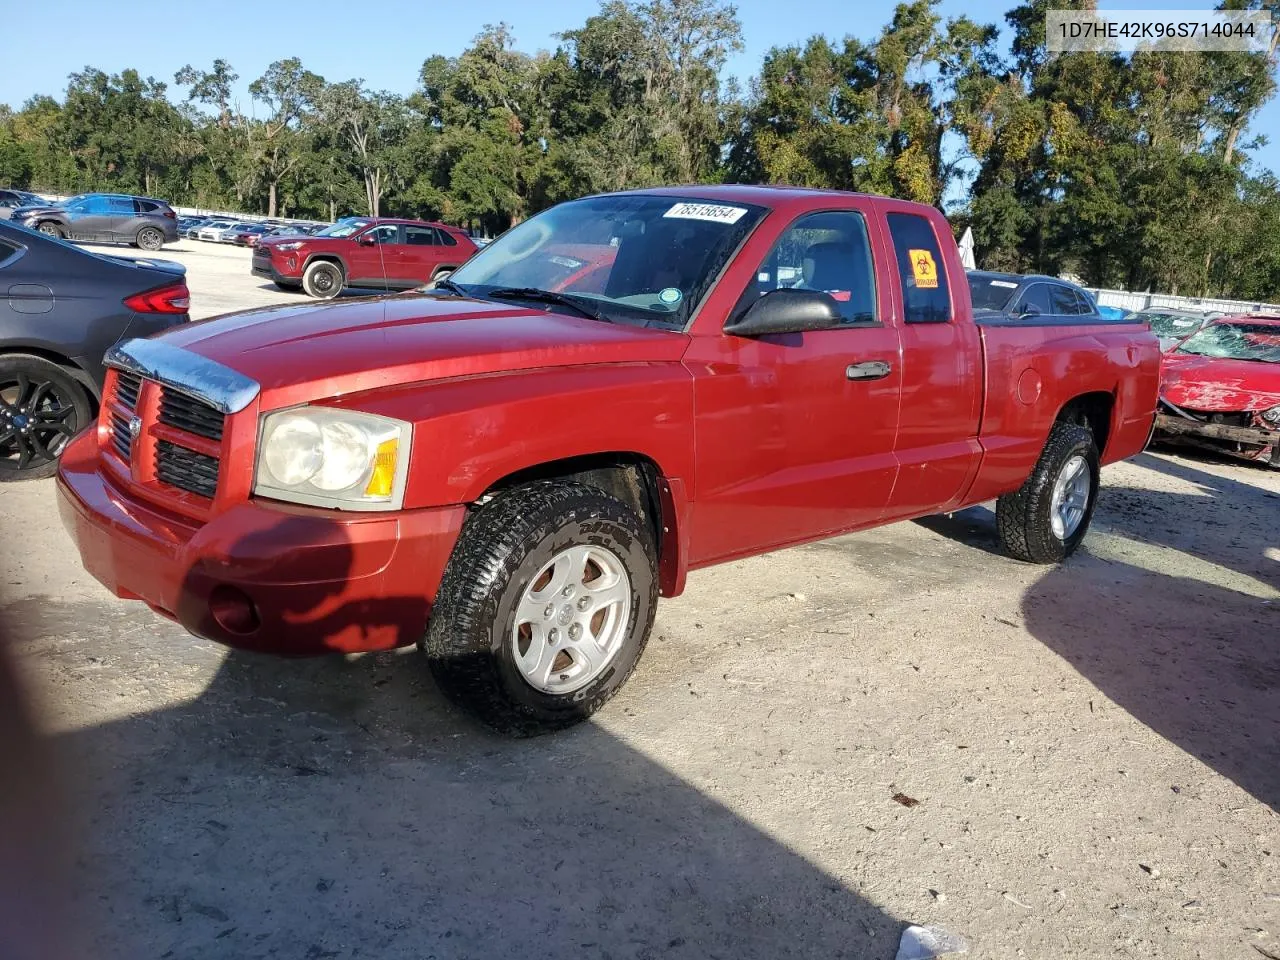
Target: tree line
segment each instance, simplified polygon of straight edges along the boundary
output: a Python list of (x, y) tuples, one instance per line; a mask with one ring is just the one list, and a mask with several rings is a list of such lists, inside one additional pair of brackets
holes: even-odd
[[(553, 203), (588, 193), (667, 183), (758, 182), (871, 191), (948, 207), (956, 227), (972, 226), (982, 267), (1076, 275), (1094, 286), (1280, 300), (1280, 181), (1250, 159), (1264, 140), (1245, 133), (1275, 91), (1276, 46), (1265, 53), (1047, 54), (1044, 0), (1031, 0), (1007, 12), (1007, 42), (994, 25), (938, 15), (936, 0), (902, 2), (874, 41), (820, 37), (770, 50), (746, 89), (722, 80), (724, 64), (742, 44), (736, 10), (722, 0), (607, 0), (586, 22), (561, 34), (554, 52), (524, 53), (506, 25), (487, 26), (458, 57), (429, 56), (409, 95), (369, 89), (361, 79), (330, 82), (291, 57), (273, 63), (249, 85), (249, 113), (232, 96), (239, 76), (227, 60), (179, 69), (170, 84), (128, 69), (112, 76), (91, 66), (70, 75), (64, 97), (33, 96), (17, 112), (0, 104), (0, 184), (62, 192), (106, 190), (161, 196), (180, 204), (326, 219), (354, 213), (422, 216), (498, 232)], [(1275, 1), (1227, 0), (1225, 6), (1280, 9)]]

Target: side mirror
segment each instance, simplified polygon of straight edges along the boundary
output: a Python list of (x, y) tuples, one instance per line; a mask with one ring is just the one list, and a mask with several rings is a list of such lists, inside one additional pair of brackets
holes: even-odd
[(1033, 304), (1025, 304), (1019, 311), (1018, 316), (1022, 318), (1042, 315), (1040, 309)]
[(829, 329), (840, 325), (842, 318), (836, 301), (829, 295), (821, 291), (784, 288), (771, 291), (758, 298), (737, 321), (726, 326), (724, 332), (735, 336), (752, 337)]
[(357, 239), (357, 243), (362, 246), (373, 246), (377, 244), (377, 237), (370, 233), (360, 235)]

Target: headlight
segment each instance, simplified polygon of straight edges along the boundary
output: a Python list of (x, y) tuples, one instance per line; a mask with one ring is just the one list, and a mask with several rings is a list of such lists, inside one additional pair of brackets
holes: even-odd
[(304, 243), (300, 242), (290, 242), (274, 245), (275, 249), (283, 251), (291, 251), (296, 250), (302, 247)]
[(262, 418), (254, 490), (257, 496), (346, 510), (396, 510), (402, 506), (412, 429), (409, 423), (371, 414), (319, 407), (303, 407), (269, 413)]
[(1274, 424), (1280, 424), (1280, 405), (1278, 405), (1263, 411), (1260, 416), (1269, 423)]

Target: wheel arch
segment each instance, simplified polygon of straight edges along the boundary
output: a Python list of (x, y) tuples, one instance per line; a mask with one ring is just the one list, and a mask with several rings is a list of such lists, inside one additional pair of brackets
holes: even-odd
[(314, 263), (320, 261), (330, 262), (336, 264), (342, 272), (344, 283), (349, 275), (349, 270), (344, 258), (339, 254), (327, 251), (309, 254), (303, 264), (300, 273), (305, 275), (307, 269)]
[(35, 356), (55, 364), (62, 368), (85, 388), (96, 416), (101, 399), (101, 392), (98, 385), (86, 370), (72, 359), (54, 350), (20, 343), (0, 344), (0, 356)]
[(684, 488), (681, 482), (666, 476), (657, 462), (645, 454), (629, 451), (609, 451), (573, 456), (532, 465), (509, 473), (490, 485), (475, 503), (481, 505), (501, 496), (504, 492), (533, 481), (552, 479), (574, 480), (599, 489), (621, 500), (636, 510), (652, 531), (658, 555), (660, 593), (670, 598), (682, 593), (687, 573), (687, 534), (682, 521), (685, 504)]
[(1055, 422), (1075, 423), (1087, 427), (1092, 431), (1100, 458), (1104, 452), (1111, 433), (1113, 417), (1117, 399), (1113, 392), (1095, 391), (1076, 396), (1065, 403), (1056, 416)]

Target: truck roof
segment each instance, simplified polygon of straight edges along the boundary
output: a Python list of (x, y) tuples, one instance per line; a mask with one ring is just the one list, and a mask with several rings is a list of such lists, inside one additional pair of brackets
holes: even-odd
[[(645, 188), (620, 192), (624, 194), (688, 197), (697, 199), (718, 200), (751, 204), (768, 208), (776, 208), (792, 206), (811, 206), (825, 197), (846, 200), (851, 197), (890, 199), (879, 195), (837, 190), (784, 185), (704, 184), (679, 185)], [(937, 209), (926, 204), (910, 202), (914, 206), (929, 210)], [(894, 201), (906, 203), (910, 201)]]

